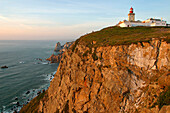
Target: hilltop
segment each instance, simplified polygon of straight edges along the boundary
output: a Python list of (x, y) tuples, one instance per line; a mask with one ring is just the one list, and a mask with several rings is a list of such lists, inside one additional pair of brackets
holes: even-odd
[(152, 38), (164, 38), (169, 44), (170, 40), (170, 27), (129, 27), (123, 28), (115, 26), (111, 27), (105, 28), (99, 31), (93, 32), (83, 36), (78, 39), (78, 41), (82, 44), (87, 45), (85, 46), (90, 46), (92, 41), (96, 41), (96, 44), (92, 46), (97, 47), (102, 46), (106, 46), (111, 45), (109, 46), (118, 45), (122, 45), (135, 43), (142, 42), (146, 42), (152, 40)]

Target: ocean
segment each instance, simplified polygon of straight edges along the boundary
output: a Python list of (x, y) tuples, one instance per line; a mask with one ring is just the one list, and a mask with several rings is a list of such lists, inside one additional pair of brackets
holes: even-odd
[[(46, 58), (50, 57), (53, 52), (54, 54), (55, 43), (56, 45), (57, 41), (34, 41), (4, 40), (0, 40), (0, 67), (3, 66), (8, 66), (8, 68), (6, 69), (2, 69), (0, 68), (0, 112), (9, 113), (13, 113), (15, 110), (18, 111), (21, 109), (21, 105), (26, 104), (33, 98), (38, 95), (37, 94), (37, 93), (48, 88), (50, 84), (50, 81), (55, 73), (59, 64), (51, 64), (45, 60)], [(61, 43), (64, 44), (64, 42)]]

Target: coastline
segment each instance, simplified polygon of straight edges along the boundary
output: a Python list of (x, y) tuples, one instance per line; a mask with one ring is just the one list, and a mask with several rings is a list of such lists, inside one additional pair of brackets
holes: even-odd
[(1, 112), (4, 113), (12, 113), (19, 112), (23, 106), (25, 106), (27, 104), (33, 99), (40, 94), (46, 91), (50, 85), (50, 82), (51, 82), (54, 77), (54, 76), (57, 71), (53, 71), (55, 72), (52, 72), (48, 74), (40, 75), (42, 76), (46, 76), (44, 80), (48, 81), (49, 83), (41, 86), (42, 87), (40, 87), (36, 89), (31, 89), (23, 92), (25, 93), (22, 93), (21, 100), (23, 100), (23, 102), (19, 102), (18, 99), (20, 98), (16, 97), (12, 100), (15, 100), (11, 103), (9, 104), (13, 107), (6, 109), (6, 106), (3, 106), (3, 108)]
[[(38, 93), (42, 92), (48, 88), (50, 84), (50, 81), (54, 78), (53, 75), (55, 74), (59, 64), (52, 64), (48, 61), (46, 61), (46, 57), (47, 59), (53, 51), (55, 46), (55, 43), (50, 41), (39, 41), (41, 42), (36, 41), (36, 42), (32, 41), (9, 41), (9, 45), (7, 41), (2, 41), (0, 44), (0, 54), (1, 52), (0, 60), (0, 64), (2, 65), (6, 65), (10, 68), (6, 69), (1, 69), (0, 67), (0, 82), (2, 83), (0, 87), (0, 96), (1, 94), (0, 103), (0, 113), (10, 113), (19, 112), (21, 108), (29, 102), (38, 95)], [(31, 42), (31, 44), (27, 43)]]
[[(165, 100), (169, 99), (165, 95), (169, 94), (169, 85), (168, 81), (169, 77), (168, 57), (169, 49), (169, 29), (165, 28), (148, 28), (140, 27), (123, 29), (116, 27), (110, 27), (99, 31), (83, 36), (75, 41), (75, 43), (68, 50), (64, 52), (63, 57), (60, 62), (60, 64), (54, 79), (53, 79), (48, 90), (34, 99), (20, 110), (20, 113), (31, 112), (57, 113), (70, 112), (132, 112), (157, 112), (162, 111), (163, 108), (167, 108), (170, 106), (162, 106), (170, 104)], [(160, 31), (162, 33), (155, 34)], [(137, 33), (141, 31), (141, 35)]]
[[(32, 100), (36, 97), (44, 92), (49, 88), (50, 84), (50, 83), (53, 79), (55, 74), (57, 71), (53, 71), (55, 72), (49, 72), (51, 73), (39, 75), (39, 77), (43, 77), (45, 81), (49, 82), (48, 83), (44, 85), (40, 85), (40, 87), (38, 88), (30, 89), (23, 91), (22, 92), (19, 97), (18, 95), (11, 100), (13, 101), (6, 106), (2, 106), (4, 107), (0, 110), (0, 112), (5, 113), (15, 113), (19, 112), (22, 108), (22, 107), (26, 105)], [(35, 65), (53, 65), (52, 61), (51, 63), (50, 61), (44, 59), (43, 57), (43, 59), (39, 58), (36, 58), (34, 62)], [(67, 42), (61, 46), (60, 51), (58, 48), (58, 51), (54, 50), (54, 53), (57, 54), (61, 54), (67, 49), (68, 49), (73, 42), (72, 43), (68, 42)], [(54, 63), (55, 64), (57, 64), (57, 68), (54, 70), (57, 70), (60, 61)], [(22, 61), (20, 61), (19, 64), (24, 64), (28, 62)]]

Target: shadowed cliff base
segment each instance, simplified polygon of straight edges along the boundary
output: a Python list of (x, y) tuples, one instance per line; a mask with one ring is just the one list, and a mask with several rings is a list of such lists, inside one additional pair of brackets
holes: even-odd
[(137, 112), (144, 113), (156, 113), (169, 112), (169, 101), (170, 71), (169, 73), (170, 68), (169, 64), (170, 54), (169, 50), (170, 46), (169, 44), (170, 28), (158, 28), (160, 27), (153, 28), (143, 27), (127, 28), (111, 27), (83, 36), (77, 40), (68, 50), (64, 52), (56, 74), (50, 85), (49, 89), (45, 92), (45, 96), (40, 99), (36, 98), (27, 105), (22, 108), (21, 113), (28, 112), (58, 113), (63, 112), (75, 113), (76, 112), (85, 113), (89, 112), (100, 113), (100, 112), (107, 113), (125, 113), (123, 112), (133, 113)]

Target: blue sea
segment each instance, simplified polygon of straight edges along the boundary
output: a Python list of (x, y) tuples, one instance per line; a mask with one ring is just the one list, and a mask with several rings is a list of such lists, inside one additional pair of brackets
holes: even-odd
[(54, 51), (55, 45), (57, 41), (18, 41), (11, 40), (5, 41), (0, 40), (0, 67), (3, 66), (8, 66), (8, 68), (6, 69), (2, 69), (0, 68), (0, 112), (8, 113), (9, 112), (13, 113), (14, 110), (18, 111), (20, 110), (22, 106), (20, 105), (26, 104), (33, 98), (38, 95), (36, 94), (44, 89), (46, 90), (49, 87), (50, 81), (55, 73), (59, 64), (51, 64), (45, 60), (47, 58), (51, 56), (51, 55)]

